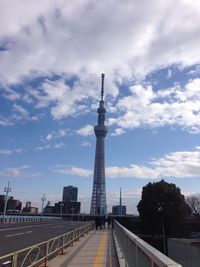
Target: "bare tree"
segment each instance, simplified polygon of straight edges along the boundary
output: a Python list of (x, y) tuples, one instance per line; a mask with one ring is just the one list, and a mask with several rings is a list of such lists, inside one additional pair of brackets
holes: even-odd
[(196, 195), (191, 195), (186, 198), (186, 201), (189, 206), (190, 206), (192, 213), (192, 214), (196, 215), (200, 215), (200, 194), (194, 194)]

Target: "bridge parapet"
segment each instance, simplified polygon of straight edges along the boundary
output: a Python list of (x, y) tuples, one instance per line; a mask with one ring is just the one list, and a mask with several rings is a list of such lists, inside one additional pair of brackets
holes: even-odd
[[(120, 262), (120, 266), (133, 267), (182, 267), (181, 265), (175, 262), (171, 259), (159, 251), (131, 232), (116, 221), (115, 220), (113, 224), (114, 232), (113, 230), (115, 240), (118, 257)], [(119, 259), (122, 258), (122, 260)]]

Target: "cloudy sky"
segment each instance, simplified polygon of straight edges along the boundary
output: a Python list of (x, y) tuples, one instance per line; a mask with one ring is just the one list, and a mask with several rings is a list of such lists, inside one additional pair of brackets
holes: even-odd
[(42, 193), (53, 203), (61, 199), (63, 186), (70, 185), (78, 186), (83, 212), (89, 212), (92, 189), (95, 146), (95, 139), (93, 128), (97, 121), (97, 110), (100, 93), (100, 73), (105, 72), (106, 123), (109, 128), (109, 133), (106, 138), (106, 178), (108, 211), (113, 204), (118, 204), (120, 186), (123, 193), (123, 203), (127, 205), (129, 213), (137, 213), (136, 206), (140, 198), (142, 187), (150, 181), (166, 180), (177, 184), (185, 195), (199, 193), (200, 189), (200, 37), (200, 2), (193, 0), (165, 0), (161, 1), (153, 0), (76, 0), (72, 1), (58, 0), (14, 0), (0, 0), (0, 155), (0, 195), (9, 181), (11, 181), (12, 194), (24, 202), (28, 200), (40, 207)]

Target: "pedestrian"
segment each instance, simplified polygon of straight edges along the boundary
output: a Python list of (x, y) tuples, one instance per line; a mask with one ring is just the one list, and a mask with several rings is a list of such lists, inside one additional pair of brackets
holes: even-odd
[(95, 219), (95, 224), (96, 230), (98, 230), (100, 225), (100, 223), (99, 216), (96, 216)]
[(107, 224), (109, 230), (111, 223), (111, 219), (108, 215), (107, 220)]

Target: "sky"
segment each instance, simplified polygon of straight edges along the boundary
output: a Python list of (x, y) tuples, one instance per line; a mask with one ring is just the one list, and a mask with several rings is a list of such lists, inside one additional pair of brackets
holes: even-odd
[(105, 88), (106, 124), (109, 129), (105, 144), (107, 207), (110, 212), (112, 205), (118, 205), (120, 186), (122, 190), (123, 205), (127, 205), (128, 213), (137, 214), (137, 204), (141, 197), (142, 187), (148, 183), (163, 180), (177, 185), (185, 196), (200, 193), (200, 32), (200, 2), (195, 0), (149, 0), (76, 0), (72, 1), (60, 0), (14, 0), (0, 0), (0, 156), (0, 194), (4, 194), (4, 187), (11, 183), (11, 195), (24, 202), (31, 201), (33, 206), (41, 207), (41, 198), (44, 192), (47, 199), (52, 204), (62, 199), (63, 186), (73, 185), (78, 187), (78, 198), (82, 203), (81, 212), (89, 212), (92, 192), (95, 145), (96, 140), (93, 129), (97, 122), (97, 112), (100, 96), (101, 73), (105, 73)]

